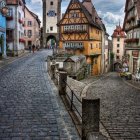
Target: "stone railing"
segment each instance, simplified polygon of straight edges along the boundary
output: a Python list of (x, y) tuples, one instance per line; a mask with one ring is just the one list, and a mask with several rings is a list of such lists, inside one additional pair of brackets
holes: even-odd
[(93, 138), (104, 138), (104, 140), (106, 140), (108, 139), (99, 132), (100, 130), (99, 126), (100, 122), (100, 99), (87, 99), (84, 97), (83, 99), (83, 91), (86, 86), (85, 84), (71, 78), (67, 76), (67, 71), (66, 73), (63, 69), (59, 69), (59, 64), (55, 64), (51, 58), (50, 58), (46, 60), (48, 60), (47, 66), (47, 70), (52, 79), (58, 88), (59, 94), (67, 109), (75, 125), (82, 140), (90, 140)]

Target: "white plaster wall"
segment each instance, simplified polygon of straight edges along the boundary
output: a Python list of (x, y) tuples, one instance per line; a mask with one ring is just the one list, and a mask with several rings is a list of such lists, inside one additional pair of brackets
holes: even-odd
[[(122, 56), (124, 55), (124, 39), (126, 38), (120, 38), (120, 41), (117, 41), (117, 38), (113, 38), (113, 47), (114, 59), (116, 62), (116, 57), (117, 55), (120, 56), (120, 60), (122, 60)], [(117, 47), (117, 44), (120, 44), (120, 47)], [(117, 53), (117, 50), (119, 50), (119, 53)]]
[[(51, 0), (47, 0), (46, 5), (46, 33), (57, 33), (57, 24), (56, 26), (57, 22), (57, 15), (54, 17), (49, 17), (47, 14), (49, 10), (55, 10), (56, 15), (57, 14), (58, 0)], [(54, 3), (51, 7), (50, 2), (53, 1), (53, 2)], [(53, 27), (53, 31), (50, 31), (50, 27)]]

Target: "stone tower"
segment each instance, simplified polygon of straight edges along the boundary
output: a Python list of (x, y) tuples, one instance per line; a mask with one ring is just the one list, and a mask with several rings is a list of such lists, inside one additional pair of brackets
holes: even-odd
[(43, 2), (43, 47), (47, 47), (47, 44), (50, 39), (53, 39), (54, 40), (56, 45), (58, 45), (59, 35), (59, 27), (58, 29), (57, 24), (60, 20), (61, 16), (61, 0), (42, 0)]

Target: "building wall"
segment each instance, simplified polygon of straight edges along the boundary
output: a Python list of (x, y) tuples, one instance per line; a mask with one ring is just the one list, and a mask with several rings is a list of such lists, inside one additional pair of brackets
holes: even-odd
[[(119, 59), (117, 59), (122, 61), (122, 56), (124, 56), (124, 42), (125, 38), (120, 38), (120, 41), (116, 40), (118, 39), (116, 38), (111, 39), (113, 40), (113, 49), (114, 57), (114, 61), (117, 61), (116, 57), (119, 56)], [(119, 44), (119, 47), (117, 47), (117, 44)], [(119, 53), (117, 53), (117, 50), (119, 50)]]
[[(40, 27), (35, 17), (25, 8), (25, 12), (24, 25), (25, 35), (24, 33), (25, 43), (25, 48), (29, 48), (28, 41), (30, 41), (33, 43), (31, 45), (35, 44), (33, 45), (39, 45), (40, 46), (39, 36), (40, 37), (39, 35)], [(32, 35), (30, 38), (28, 35), (28, 30), (31, 30), (32, 31)], [(28, 25), (28, 21), (31, 21), (32, 23), (32, 25), (30, 26)]]
[[(56, 23), (57, 25), (57, 16), (56, 15), (53, 17), (52, 17), (48, 15), (47, 16), (47, 12), (48, 14), (50, 10), (52, 11), (53, 9), (56, 14), (57, 14), (58, 0), (47, 0), (46, 4), (46, 24), (47, 22), (46, 27), (46, 33), (57, 33), (58, 32), (57, 27)], [(50, 27), (53, 27), (53, 31), (50, 30)], [(51, 2), (53, 2), (53, 5), (50, 5)]]
[[(58, 46), (59, 36), (59, 30), (57, 26), (57, 24), (60, 20), (61, 14), (61, 0), (43, 0), (43, 47), (47, 47), (48, 36), (49, 38), (50, 36), (52, 40), (53, 39), (55, 38), (56, 42), (57, 47)], [(51, 16), (48, 14), (50, 10), (53, 11), (54, 11), (55, 16)], [(51, 32), (50, 27), (53, 27), (53, 29)], [(53, 2), (53, 5), (50, 5), (50, 2)]]
[(2, 35), (3, 37), (3, 42), (0, 46), (0, 51), (3, 55), (5, 58), (6, 54), (6, 19), (5, 18), (1, 13), (0, 11), (0, 39)]
[[(11, 10), (12, 8), (13, 13), (12, 11), (13, 15), (12, 13), (12, 18), (11, 20), (7, 20), (7, 29), (12, 29), (13, 31), (13, 40), (9, 42), (7, 42), (8, 46), (9, 49), (14, 52), (15, 55), (18, 55), (24, 52), (25, 45), (24, 47), (24, 42), (21, 42), (18, 40), (23, 39), (24, 39), (24, 29), (23, 24), (24, 15), (24, 11), (23, 6), (17, 5), (19, 6), (9, 5), (8, 6)], [(22, 22), (22, 23), (19, 23), (19, 18)], [(19, 12), (21, 16), (20, 18), (19, 16)]]

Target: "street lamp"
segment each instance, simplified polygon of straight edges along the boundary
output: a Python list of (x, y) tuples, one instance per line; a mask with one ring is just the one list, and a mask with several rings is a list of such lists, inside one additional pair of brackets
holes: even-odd
[(9, 10), (7, 6), (6, 8), (6, 4), (5, 0), (0, 0), (0, 11), (4, 17), (5, 16), (7, 15)]

